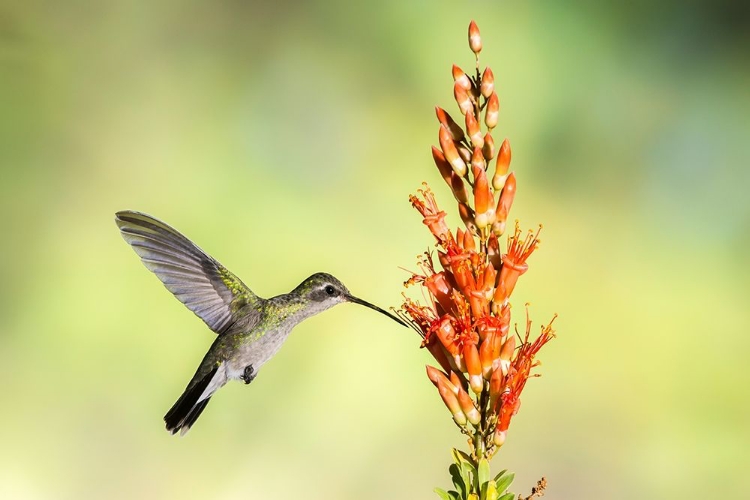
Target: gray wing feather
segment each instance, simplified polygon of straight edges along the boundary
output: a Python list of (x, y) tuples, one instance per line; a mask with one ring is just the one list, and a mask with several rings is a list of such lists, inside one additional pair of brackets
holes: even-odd
[(248, 305), (257, 309), (261, 300), (238, 278), (180, 233), (168, 225), (146, 214), (132, 211), (121, 211), (116, 214), (116, 222), (125, 241), (129, 243), (140, 257), (145, 266), (157, 276), (169, 291), (198, 316), (216, 333), (224, 333), (238, 318), (237, 312)]

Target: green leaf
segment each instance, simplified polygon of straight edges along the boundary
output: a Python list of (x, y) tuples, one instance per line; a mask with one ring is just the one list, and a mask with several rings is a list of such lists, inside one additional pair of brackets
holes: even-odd
[(455, 449), (453, 449), (454, 455), (454, 459), (457, 462), (461, 460), (466, 462), (472, 466), (472, 468), (475, 468), (474, 461), (468, 454), (462, 451)]
[(467, 483), (463, 477), (461, 468), (455, 463), (449, 467), (449, 471), (451, 475), (453, 483), (460, 494), (460, 498), (465, 498), (467, 490)]
[(444, 490), (438, 487), (434, 488), (434, 492), (440, 496), (442, 500), (451, 500), (451, 498), (448, 493)]
[(511, 474), (504, 475), (501, 479), (501, 480), (497, 482), (497, 489), (500, 493), (504, 491), (509, 487), (512, 482), (514, 478), (514, 473), (509, 473)]
[(472, 477), (476, 478), (477, 471), (474, 462), (468, 454), (456, 449), (452, 449), (453, 458), (455, 463), (460, 467), (461, 475), (466, 486), (473, 484)]
[(500, 500), (515, 500), (515, 494), (513, 493), (508, 493), (497, 499)]
[(482, 458), (479, 462), (478, 467), (478, 486), (481, 488), (489, 481), (490, 477), (490, 466), (488, 461), (486, 458)]
[(507, 469), (504, 469), (496, 475), (494, 479), (496, 483), (507, 471)]

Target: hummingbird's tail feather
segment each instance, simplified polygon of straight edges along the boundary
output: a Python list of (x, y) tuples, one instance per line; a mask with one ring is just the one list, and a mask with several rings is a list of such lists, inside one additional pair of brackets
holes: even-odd
[(202, 399), (201, 398), (216, 374), (218, 367), (216, 367), (196, 382), (191, 382), (184, 392), (167, 413), (164, 418), (167, 430), (172, 434), (179, 432), (183, 435), (187, 432), (200, 415), (210, 399), (210, 394)]

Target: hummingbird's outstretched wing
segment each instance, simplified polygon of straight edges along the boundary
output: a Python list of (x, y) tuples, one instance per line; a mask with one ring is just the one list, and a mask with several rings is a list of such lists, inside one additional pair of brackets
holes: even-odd
[(238, 311), (248, 305), (258, 309), (261, 300), (237, 277), (184, 236), (168, 225), (146, 214), (132, 211), (121, 211), (116, 214), (116, 222), (124, 239), (131, 245), (147, 268), (153, 272), (176, 297), (207, 324), (209, 328), (218, 334), (223, 333), (238, 320)]

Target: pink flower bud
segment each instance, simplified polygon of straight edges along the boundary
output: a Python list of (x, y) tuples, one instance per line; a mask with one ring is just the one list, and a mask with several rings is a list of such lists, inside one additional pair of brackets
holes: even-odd
[(451, 135), (451, 138), (456, 142), (460, 142), (464, 137), (464, 132), (462, 128), (453, 120), (449, 113), (440, 107), (436, 107), (436, 114), (438, 119), (441, 124), (447, 128)]
[(503, 344), (500, 352), (499, 359), (499, 365), (503, 375), (507, 376), (510, 365), (511, 359), (513, 355), (515, 348), (515, 336), (510, 335)]
[(463, 427), (467, 422), (466, 416), (462, 410), (456, 395), (441, 379), (438, 379), (438, 388), (440, 395), (446, 406), (448, 408), (457, 424)]
[(465, 118), (466, 129), (470, 139), (474, 148), (482, 148), (484, 144), (484, 138), (481, 132), (480, 126), (475, 117), (473, 112), (471, 113), (466, 113)]
[(488, 162), (493, 159), (495, 155), (495, 151), (494, 140), (491, 134), (487, 132), (484, 137), (484, 144), (482, 148), (483, 155)]
[(505, 443), (507, 431), (500, 431), (498, 427), (495, 432), (493, 437), (493, 441), (496, 446), (500, 447)]
[(470, 90), (472, 87), (472, 83), (470, 79), (461, 68), (454, 64), (452, 68), (452, 72), (455, 83), (458, 84), (466, 90)]
[(469, 26), (468, 35), (469, 45), (472, 51), (478, 56), (482, 49), (482, 43), (479, 30), (476, 23), (472, 20)]
[(476, 214), (474, 220), (478, 228), (483, 228), (491, 224), (495, 221), (494, 199), (488, 183), (485, 171), (482, 168), (474, 170), (475, 179), (474, 182), (474, 197)]
[(490, 97), (494, 91), (494, 75), (490, 67), (487, 67), (484, 72), (481, 79), (481, 83), (480, 90), (482, 95), (486, 98)]
[(475, 426), (479, 424), (481, 420), (481, 416), (474, 404), (471, 398), (466, 391), (461, 388), (460, 387), (457, 396), (458, 402), (461, 409), (466, 418)]
[(479, 394), (483, 391), (483, 387), (482, 368), (478, 351), (476, 345), (470, 342), (464, 342), (463, 353), (465, 363), (469, 377), (469, 383), (471, 388), (474, 393)]
[(467, 169), (466, 165), (459, 155), (455, 145), (448, 130), (445, 126), (441, 125), (439, 133), (439, 142), (445, 158), (450, 164), (453, 170), (459, 177), (463, 177), (466, 173)]
[(511, 160), (511, 151), (508, 139), (506, 138), (501, 145), (497, 158), (496, 165), (496, 171), (492, 181), (493, 188), (497, 191), (502, 190), (506, 181), (508, 171)]
[(499, 116), (499, 99), (496, 92), (493, 92), (488, 99), (486, 109), (485, 119), (485, 123), (490, 130), (491, 130), (497, 125)]
[(473, 113), (474, 109), (474, 106), (469, 95), (468, 91), (464, 88), (458, 83), (454, 83), (454, 97), (457, 103), (462, 114)]

